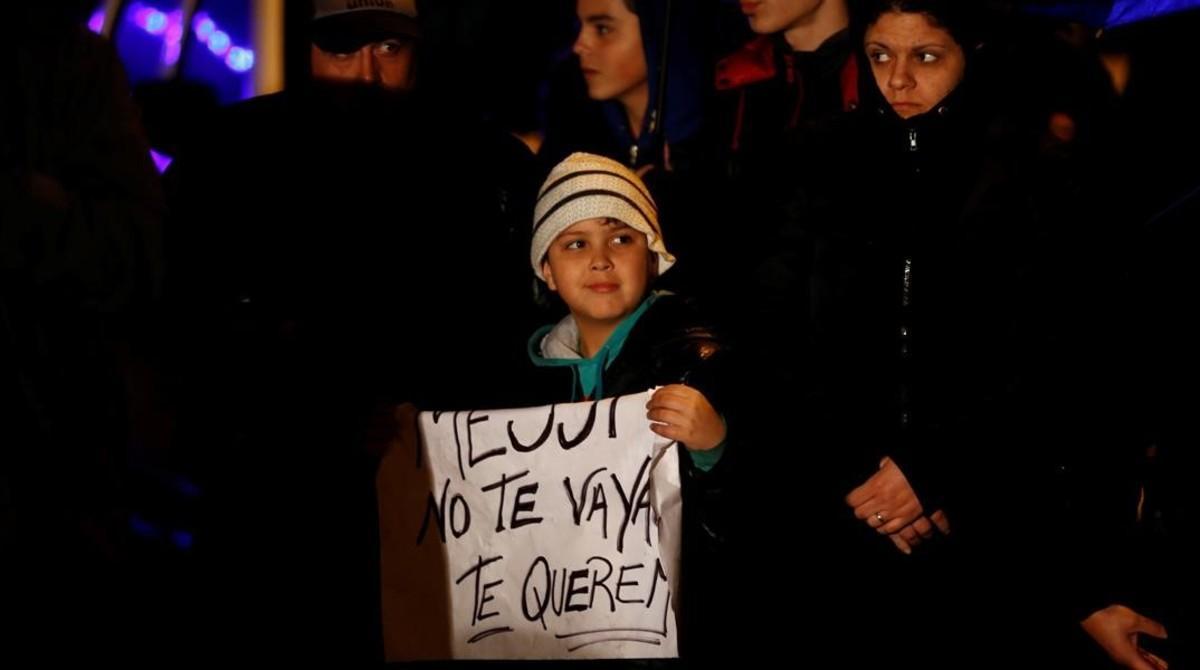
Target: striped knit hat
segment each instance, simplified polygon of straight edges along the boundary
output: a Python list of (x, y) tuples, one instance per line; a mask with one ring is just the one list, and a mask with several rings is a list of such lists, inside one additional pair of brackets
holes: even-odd
[(666, 249), (658, 221), (657, 207), (641, 179), (622, 164), (602, 156), (585, 153), (574, 153), (553, 168), (540, 190), (534, 214), (533, 233), (530, 258), (536, 276), (544, 281), (542, 263), (554, 239), (566, 229), (581, 221), (596, 218), (610, 218), (618, 220), (646, 235), (649, 249), (659, 255), (658, 271), (660, 275), (675, 263), (675, 259)]

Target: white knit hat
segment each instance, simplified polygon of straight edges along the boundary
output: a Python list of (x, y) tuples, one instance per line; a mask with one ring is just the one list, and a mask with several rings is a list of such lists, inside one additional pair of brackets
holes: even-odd
[(553, 168), (540, 190), (535, 208), (530, 259), (536, 276), (544, 281), (542, 262), (555, 238), (574, 223), (595, 218), (613, 218), (646, 235), (649, 249), (658, 254), (658, 274), (662, 274), (675, 263), (675, 258), (666, 250), (658, 220), (657, 208), (645, 185), (637, 175), (618, 162), (602, 156), (585, 153), (574, 153)]

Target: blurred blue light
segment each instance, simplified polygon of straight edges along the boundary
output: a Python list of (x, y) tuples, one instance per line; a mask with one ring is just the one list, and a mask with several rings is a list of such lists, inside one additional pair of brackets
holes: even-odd
[(129, 517), (129, 525), (132, 532), (140, 537), (153, 538), (158, 537), (160, 533), (158, 527), (141, 517), (135, 514)]
[(211, 52), (218, 56), (224, 56), (231, 49), (231, 39), (225, 32), (218, 30), (212, 34), (208, 40), (208, 47)]
[(1107, 20), (1106, 26), (1111, 27), (1168, 14), (1198, 8), (1200, 4), (1197, 0), (1158, 0), (1154, 2), (1146, 2), (1142, 0), (1115, 0)]
[[(184, 30), (182, 12), (177, 10), (168, 14), (140, 3), (132, 3), (128, 11), (129, 20), (150, 35), (163, 37), (162, 62), (169, 67), (175, 65), (180, 60)], [(235, 46), (227, 33), (221, 30), (208, 14), (200, 12), (193, 18), (192, 25), (196, 37), (233, 72), (242, 74), (253, 69), (256, 59), (253, 49)], [(89, 20), (89, 28), (98, 33), (102, 31), (105, 15), (103, 10), (98, 10)]]
[(194, 536), (188, 532), (180, 530), (176, 530), (171, 532), (171, 539), (177, 548), (184, 551), (190, 550), (194, 543)]
[(102, 33), (104, 27), (106, 14), (104, 9), (102, 7), (90, 16), (87, 26), (92, 32), (98, 34)]
[(201, 41), (206, 42), (216, 30), (215, 22), (205, 13), (198, 13), (193, 21), (194, 30), (196, 35)]
[(235, 72), (243, 73), (252, 69), (255, 61), (255, 56), (253, 51), (239, 47), (232, 47), (225, 61), (227, 66)]
[(153, 35), (161, 35), (167, 30), (168, 24), (168, 18), (166, 14), (160, 11), (153, 10), (148, 13), (144, 27), (147, 32)]

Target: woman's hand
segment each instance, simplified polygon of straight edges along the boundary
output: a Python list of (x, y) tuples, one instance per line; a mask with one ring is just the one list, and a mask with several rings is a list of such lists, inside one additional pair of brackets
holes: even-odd
[(855, 516), (882, 534), (892, 535), (912, 524), (923, 515), (923, 508), (915, 492), (898, 466), (886, 456), (881, 462), (879, 470), (862, 485), (850, 492), (845, 499), (846, 504), (853, 508)]

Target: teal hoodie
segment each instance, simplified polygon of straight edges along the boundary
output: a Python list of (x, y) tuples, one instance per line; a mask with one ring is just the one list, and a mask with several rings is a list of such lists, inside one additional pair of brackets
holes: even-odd
[[(528, 352), (531, 360), (537, 367), (567, 367), (572, 370), (574, 381), (571, 402), (588, 398), (604, 398), (603, 373), (619, 355), (630, 333), (640, 319), (665, 291), (656, 291), (649, 294), (639, 307), (624, 318), (599, 350), (591, 358), (584, 358), (580, 350), (578, 327), (572, 315), (567, 316), (559, 322), (542, 327), (535, 332), (528, 343)], [(712, 469), (720, 459), (725, 446), (723, 442), (712, 450), (702, 451), (686, 450), (696, 468), (706, 472)]]

